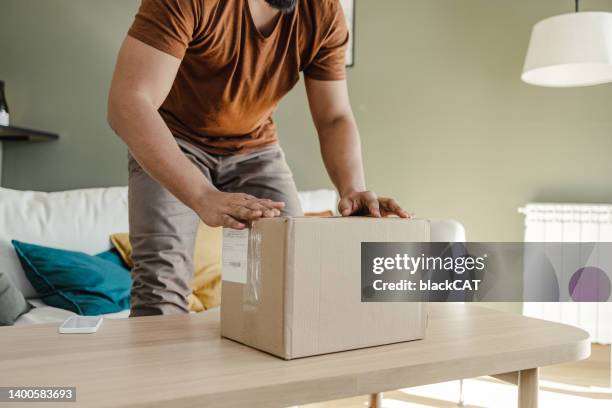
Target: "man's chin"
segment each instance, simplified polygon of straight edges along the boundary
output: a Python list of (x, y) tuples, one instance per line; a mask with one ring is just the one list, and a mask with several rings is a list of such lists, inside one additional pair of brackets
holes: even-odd
[(281, 11), (281, 12), (286, 13), (292, 12), (296, 5), (298, 0), (265, 0), (270, 6)]

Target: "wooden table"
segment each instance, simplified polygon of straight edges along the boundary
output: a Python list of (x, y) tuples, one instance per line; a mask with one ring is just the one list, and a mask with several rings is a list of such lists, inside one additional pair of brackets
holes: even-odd
[(0, 386), (77, 386), (77, 402), (64, 406), (111, 407), (278, 407), (335, 399), (476, 376), (493, 375), (519, 385), (519, 407), (536, 407), (538, 367), (583, 359), (590, 355), (590, 344), (587, 332), (569, 326), (500, 312), (466, 304), (430, 304), (430, 318), (427, 338), (423, 340), (287, 361), (219, 337), (219, 316), (216, 311), (180, 316), (161, 316), (105, 321), (98, 333), (85, 335), (59, 335), (55, 324), (0, 329)]

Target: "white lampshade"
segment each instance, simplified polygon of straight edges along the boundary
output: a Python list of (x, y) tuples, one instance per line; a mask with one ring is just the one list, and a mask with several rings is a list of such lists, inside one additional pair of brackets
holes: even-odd
[(560, 15), (543, 20), (537, 23), (533, 29), (521, 79), (528, 84), (551, 87), (572, 87), (593, 85), (612, 82), (612, 13), (604, 12), (580, 12)]

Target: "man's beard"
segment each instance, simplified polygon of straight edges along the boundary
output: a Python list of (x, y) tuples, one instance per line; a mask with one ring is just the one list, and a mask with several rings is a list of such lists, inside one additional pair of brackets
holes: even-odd
[(279, 10), (284, 13), (288, 13), (292, 11), (295, 7), (298, 1), (299, 0), (265, 0), (270, 6)]

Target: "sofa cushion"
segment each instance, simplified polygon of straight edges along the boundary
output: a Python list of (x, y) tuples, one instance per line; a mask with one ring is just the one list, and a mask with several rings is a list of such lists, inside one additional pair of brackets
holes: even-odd
[(48, 305), (72, 311), (81, 315), (97, 315), (129, 309), (130, 300), (131, 278), (128, 269), (122, 264), (122, 260), (116, 253), (108, 252), (93, 256), (81, 252), (69, 251), (15, 241), (12, 242), (28, 278), (38, 293), (40, 298)]
[(11, 280), (26, 298), (36, 297), (36, 292), (25, 276), (16, 254), (10, 242), (13, 239), (63, 249), (79, 251), (92, 255), (111, 248), (109, 236), (114, 233), (128, 230), (127, 187), (113, 187), (76, 190), (50, 193), (15, 190), (0, 188), (0, 263), (0, 270), (7, 274)]
[(304, 213), (325, 213), (332, 212), (332, 216), (336, 212), (336, 208), (338, 200), (338, 196), (335, 190), (323, 189), (318, 190), (302, 191), (299, 192), (299, 197), (302, 209)]
[(17, 289), (7, 275), (0, 271), (0, 326), (9, 325), (13, 325), (16, 320), (23, 314), (29, 311), (31, 307), (25, 299), (21, 292)]

